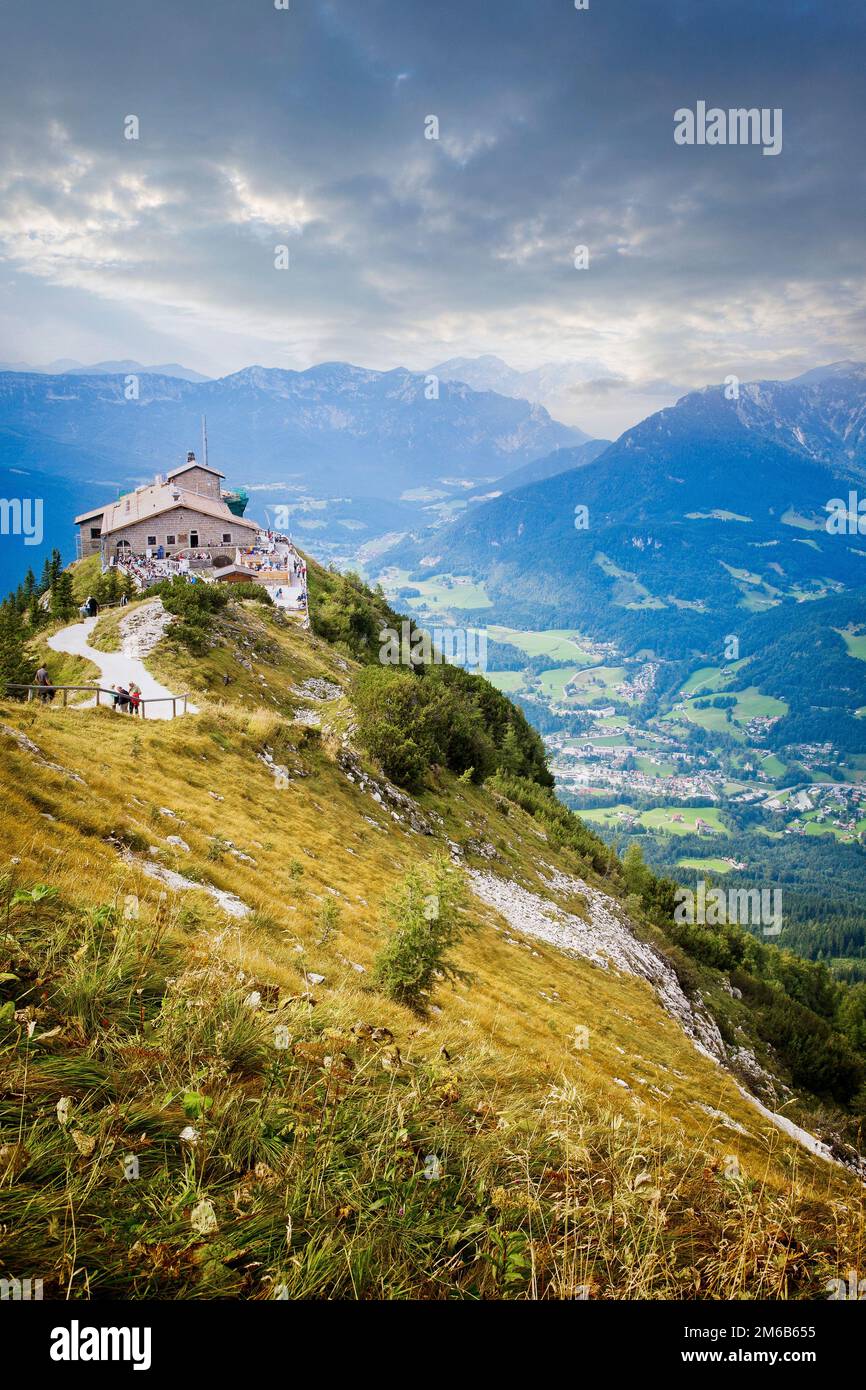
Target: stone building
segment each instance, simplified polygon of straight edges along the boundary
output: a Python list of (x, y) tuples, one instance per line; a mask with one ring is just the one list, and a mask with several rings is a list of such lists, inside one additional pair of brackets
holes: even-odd
[(223, 498), (220, 481), (224, 475), (206, 463), (197, 462), (194, 453), (189, 452), (186, 463), (148, 484), (75, 518), (80, 532), (80, 555), (101, 554), (103, 565), (124, 554), (143, 555), (149, 550), (156, 552), (161, 547), (166, 556), (205, 550), (212, 558), (223, 557), (234, 559), (236, 549), (254, 544), (259, 528), (255, 523), (233, 513)]

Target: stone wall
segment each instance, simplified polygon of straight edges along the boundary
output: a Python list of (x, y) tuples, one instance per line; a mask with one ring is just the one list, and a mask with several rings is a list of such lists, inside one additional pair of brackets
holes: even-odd
[(221, 499), (221, 488), (220, 479), (218, 475), (199, 467), (189, 467), (170, 479), (179, 489), (193, 492), (217, 501)]
[[(233, 558), (237, 545), (249, 545), (256, 533), (237, 524), (238, 518), (217, 519), (190, 508), (178, 507), (144, 521), (138, 521), (114, 531), (105, 539), (108, 556), (115, 553), (119, 542), (126, 541), (134, 554), (144, 554), (148, 547), (155, 549), (162, 544), (166, 555), (193, 548), (207, 550), (212, 554), (226, 554)], [(82, 527), (83, 534), (89, 537), (89, 528)], [(225, 535), (231, 536), (229, 541), (222, 540)]]

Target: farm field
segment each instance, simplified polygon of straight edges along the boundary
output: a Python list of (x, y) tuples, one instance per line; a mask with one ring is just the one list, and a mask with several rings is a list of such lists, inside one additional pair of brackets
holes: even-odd
[(666, 778), (672, 776), (674, 772), (674, 763), (664, 761), (654, 762), (650, 757), (638, 756), (635, 761), (639, 770), (648, 776), (662, 778)]
[(731, 720), (727, 719), (727, 710), (711, 705), (699, 709), (691, 700), (678, 712), (694, 723), (712, 732), (728, 732), (732, 737), (742, 740), (742, 732), (733, 726), (742, 725), (755, 718), (761, 717), (770, 718), (784, 716), (789, 708), (785, 701), (763, 694), (754, 687), (748, 687), (741, 691), (730, 691), (731, 696), (736, 697), (736, 704), (731, 711)]
[(424, 606), (436, 609), (456, 609), (463, 610), (493, 607), (483, 584), (458, 579), (443, 575), (420, 581), (410, 581), (413, 587), (418, 588), (422, 597), (406, 601), (416, 606)]
[(737, 704), (733, 713), (734, 720), (738, 722), (745, 722), (756, 717), (781, 717), (788, 713), (788, 706), (785, 701), (760, 693), (756, 687), (748, 687), (741, 692), (731, 692), (736, 694)]
[(511, 695), (517, 693), (523, 689), (524, 679), (524, 673), (517, 671), (489, 671), (485, 673), (488, 681), (504, 694)]
[(685, 857), (677, 860), (677, 867), (696, 869), (694, 870), (724, 874), (733, 872), (732, 866), (723, 859), (718, 857)]
[(566, 699), (566, 687), (581, 670), (580, 666), (570, 666), (566, 667), (553, 668), (540, 673), (538, 680), (542, 691), (546, 697), (554, 702), (559, 703)]
[[(449, 575), (438, 575), (422, 580), (410, 579), (409, 571), (395, 568), (383, 578), (383, 585), (398, 609), (405, 612), (408, 608), (415, 612), (428, 610), (445, 611), (450, 609), (461, 610), (492, 607), (492, 603), (487, 595), (484, 584)], [(397, 598), (397, 591), (401, 588), (410, 588), (418, 591), (418, 595), (410, 598)]]
[[(702, 820), (718, 834), (727, 835), (727, 830), (721, 821), (718, 809), (713, 807), (663, 806), (643, 813), (640, 822), (649, 829), (656, 829), (679, 835), (694, 833), (697, 827), (697, 821)], [(682, 820), (674, 820), (678, 816)]]
[(543, 655), (557, 661), (569, 661), (582, 665), (590, 665), (598, 659), (581, 647), (582, 637), (577, 631), (566, 629), (553, 629), (546, 631), (521, 630), (492, 624), (488, 630), (490, 639), (515, 646), (532, 658)]
[(723, 666), (708, 666), (699, 668), (691, 674), (681, 688), (681, 695), (690, 696), (701, 690), (709, 690), (715, 693), (722, 693), (730, 684), (734, 676), (746, 663), (745, 659), (733, 662)]
[(560, 688), (558, 678), (564, 676), (568, 679), (561, 684), (571, 683), (569, 691), (555, 697), (577, 706), (588, 706), (623, 700), (618, 688), (626, 678), (626, 669), (621, 666), (594, 666), (555, 669), (541, 673), (542, 688), (551, 692)]
[[(680, 835), (696, 833), (698, 819), (703, 820), (716, 834), (725, 835), (729, 834), (721, 821), (718, 809), (711, 807), (687, 807), (674, 805), (654, 808), (637, 814), (637, 822), (649, 830)], [(614, 806), (589, 810), (581, 810), (577, 813), (589, 823), (610, 826), (616, 823), (623, 814), (635, 815), (634, 807), (621, 803)]]
[(866, 661), (866, 633), (856, 634), (843, 630), (836, 629), (844, 639), (850, 656)]

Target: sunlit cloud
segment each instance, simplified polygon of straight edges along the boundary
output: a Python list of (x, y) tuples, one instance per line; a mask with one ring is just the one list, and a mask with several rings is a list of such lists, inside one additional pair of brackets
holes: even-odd
[[(784, 38), (754, 4), (732, 0), (722, 33), (709, 17), (664, 0), (628, 27), (603, 8), (581, 15), (554, 0), (500, 9), (494, 25), (455, 0), (442, 0), (433, 13), (389, 0), (368, 8), (333, 3), (253, 14), (226, 0), (208, 4), (206, 30), (168, 0), (153, 0), (146, 25), (119, 9), (107, 25), (85, 9), (71, 32), (59, 0), (9, 14), (5, 39), (21, 59), (0, 97), (5, 133), (0, 159), (0, 314), (0, 357), (101, 356), (173, 359), (214, 375), (254, 362), (300, 368), (335, 357), (378, 368), (425, 368), (450, 356), (495, 353), (523, 369), (547, 362), (589, 362), (586, 379), (561, 405), (572, 421), (610, 434), (678, 391), (726, 376), (791, 375), (821, 361), (866, 355), (858, 142), (865, 102), (855, 56), (864, 16), (789, 15)], [(753, 151), (677, 149), (672, 138), (674, 108), (693, 98), (695, 85), (785, 109), (785, 148), (778, 160), (753, 160)], [(291, 270), (275, 270), (274, 247), (291, 245)], [(126, 113), (141, 117), (140, 139), (123, 139)], [(441, 138), (425, 140), (425, 120), (435, 113)], [(590, 249), (586, 271), (573, 264), (578, 243)], [(802, 69), (806, 25), (811, 66)]]

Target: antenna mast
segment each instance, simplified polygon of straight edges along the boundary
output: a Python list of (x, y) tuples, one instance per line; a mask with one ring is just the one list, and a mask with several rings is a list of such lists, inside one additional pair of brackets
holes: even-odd
[(208, 465), (208, 450), (207, 439), (206, 416), (202, 415), (202, 433), (203, 463), (206, 468)]

